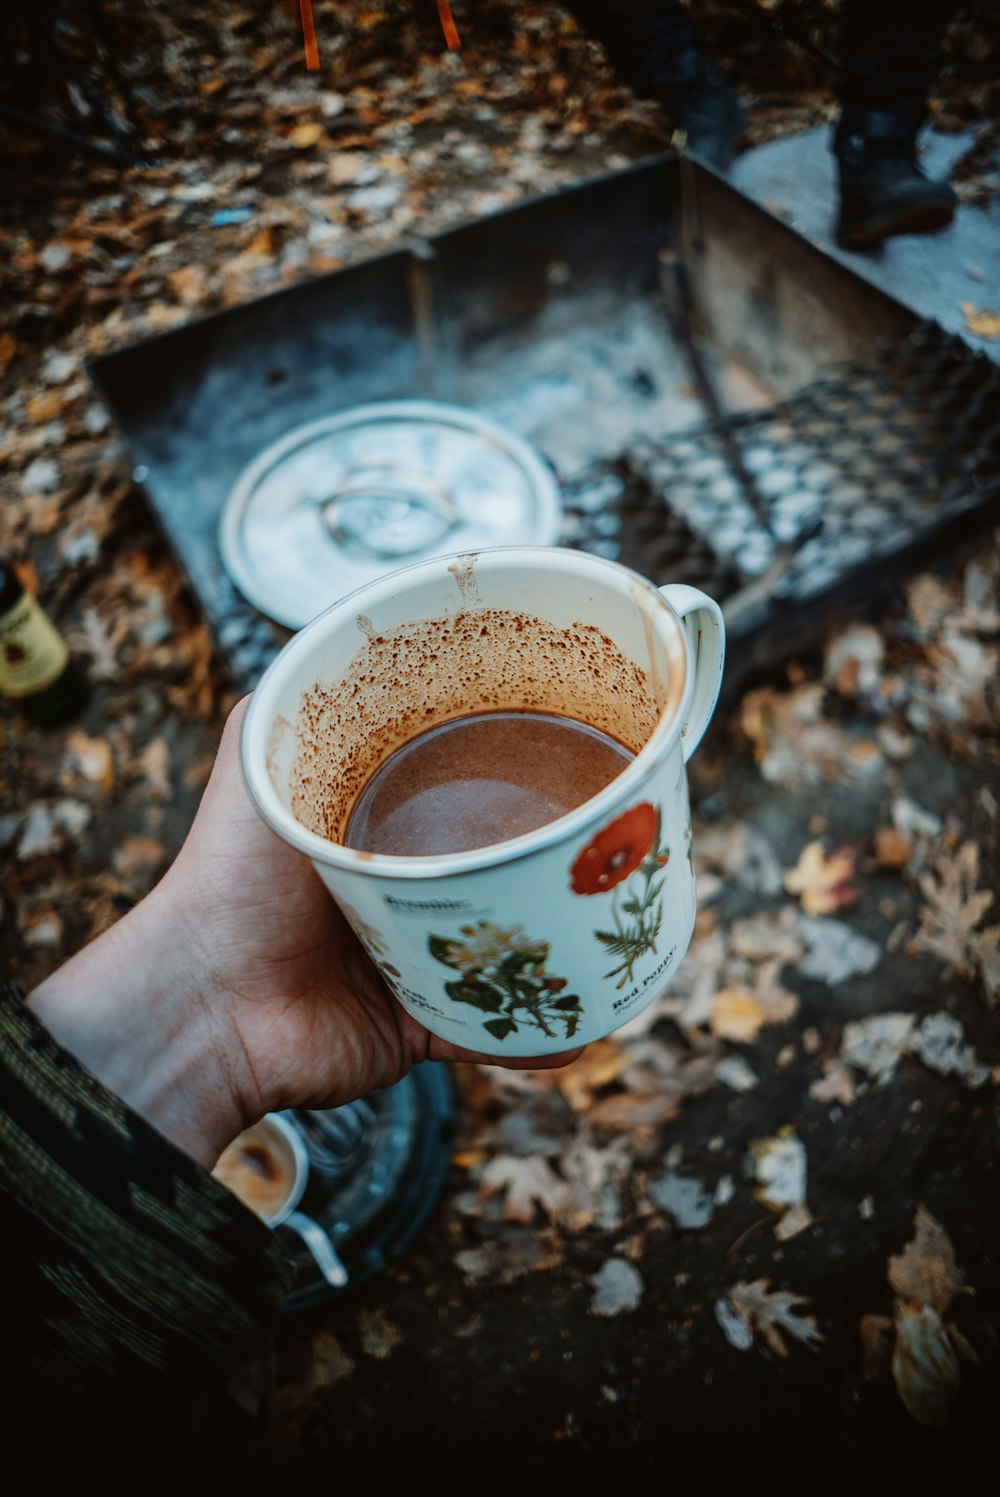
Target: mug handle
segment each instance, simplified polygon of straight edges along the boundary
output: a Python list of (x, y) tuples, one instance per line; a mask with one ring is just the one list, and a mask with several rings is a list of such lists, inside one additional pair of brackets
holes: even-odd
[(308, 1249), (325, 1280), (334, 1288), (344, 1288), (348, 1282), (348, 1273), (329, 1237), (320, 1225), (304, 1213), (294, 1209), (280, 1224), (289, 1227), (297, 1233)]
[(694, 686), (688, 715), (681, 727), (682, 752), (685, 763), (689, 760), (702, 738), (714, 711), (721, 687), (725, 649), (725, 626), (722, 612), (718, 604), (699, 589), (683, 584), (667, 584), (658, 589), (680, 618), (687, 635), (694, 679)]

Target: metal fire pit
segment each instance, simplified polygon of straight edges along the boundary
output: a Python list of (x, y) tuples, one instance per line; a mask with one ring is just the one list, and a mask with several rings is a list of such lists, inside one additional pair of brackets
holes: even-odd
[(858, 278), (707, 170), (666, 156), (533, 202), (220, 314), (96, 361), (92, 373), (125, 436), (149, 500), (203, 607), (237, 684), (250, 689), (287, 635), (243, 600), (224, 570), (217, 541), (220, 516), (234, 482), (261, 450), (297, 427), (366, 402), (418, 398), (469, 406), (532, 442), (554, 466), (564, 497), (563, 543), (622, 559), (658, 582), (681, 579), (702, 585), (725, 603), (731, 632), (730, 681), (799, 647), (839, 612), (990, 521), (1000, 508), (1000, 368)]

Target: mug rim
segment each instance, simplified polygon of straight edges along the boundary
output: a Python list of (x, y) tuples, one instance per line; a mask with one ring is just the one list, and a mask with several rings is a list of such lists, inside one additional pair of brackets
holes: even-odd
[(277, 1211), (261, 1220), (272, 1229), (282, 1224), (295, 1210), (304, 1195), (309, 1175), (309, 1158), (304, 1142), (296, 1127), (279, 1112), (268, 1112), (261, 1117), (255, 1126), (265, 1125), (274, 1128), (288, 1145), (293, 1158), (294, 1176), (292, 1187), (284, 1201)]
[[(285, 841), (317, 863), (353, 874), (405, 880), (429, 880), (457, 876), (517, 861), (572, 838), (628, 797), (628, 787), (645, 780), (648, 771), (671, 751), (679, 740), (694, 690), (694, 675), (683, 621), (655, 583), (620, 562), (563, 547), (545, 546), (509, 546), (454, 553), (415, 562), (365, 584), (335, 602), (291, 637), (266, 669), (251, 696), (241, 735), (241, 760), (245, 784), (262, 819)], [(680, 699), (668, 719), (661, 713), (647, 741), (618, 775), (602, 790), (563, 815), (515, 838), (456, 853), (417, 855), (392, 855), (351, 848), (326, 838), (302, 825), (282, 802), (266, 770), (266, 745), (275, 713), (264, 706), (291, 656), (307, 647), (307, 637), (320, 633), (332, 614), (358, 607), (358, 600), (398, 591), (399, 580), (418, 573), (437, 573), (451, 562), (485, 558), (507, 559), (528, 558), (531, 565), (545, 557), (570, 570), (583, 566), (640, 585), (652, 606), (651, 621), (668, 620), (683, 647), (686, 673)]]

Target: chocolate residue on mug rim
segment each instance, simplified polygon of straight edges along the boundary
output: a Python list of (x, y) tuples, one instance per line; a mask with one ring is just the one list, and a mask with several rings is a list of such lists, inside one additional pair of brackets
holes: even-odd
[[(366, 641), (337, 681), (318, 681), (302, 695), (296, 727), (297, 748), (290, 780), (290, 808), (299, 823), (325, 839), (341, 843), (353, 805), (370, 776), (395, 750), (430, 727), (475, 713), (512, 710), (552, 713), (589, 723), (638, 753), (663, 717), (662, 682), (655, 682), (596, 625), (577, 622), (565, 627), (521, 611), (486, 608), (411, 622), (378, 635), (367, 618)], [(667, 682), (667, 708), (677, 709), (684, 687), (684, 664)]]

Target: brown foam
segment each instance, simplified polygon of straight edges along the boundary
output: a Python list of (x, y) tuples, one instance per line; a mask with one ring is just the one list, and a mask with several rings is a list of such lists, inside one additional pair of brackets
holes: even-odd
[(212, 1170), (212, 1174), (257, 1215), (266, 1220), (276, 1215), (288, 1199), (295, 1181), (295, 1163), (287, 1141), (264, 1120), (242, 1133), (227, 1147)]
[[(379, 636), (368, 619), (360, 623), (367, 640), (337, 682), (318, 682), (302, 695), (296, 728), (297, 749), (291, 775), (291, 810), (301, 825), (333, 841), (342, 842), (350, 810), (368, 779), (390, 754), (429, 727), (479, 712), (518, 710), (551, 713), (589, 723), (637, 753), (647, 741), (663, 710), (662, 683), (655, 683), (598, 628), (578, 621), (567, 628), (523, 612), (479, 608), (450, 617), (416, 621)], [(684, 683), (669, 682), (669, 698), (676, 704)]]

